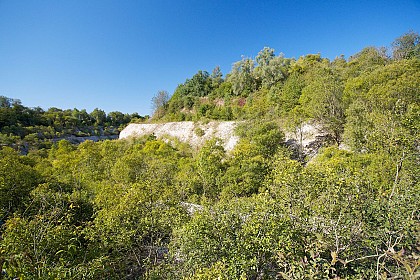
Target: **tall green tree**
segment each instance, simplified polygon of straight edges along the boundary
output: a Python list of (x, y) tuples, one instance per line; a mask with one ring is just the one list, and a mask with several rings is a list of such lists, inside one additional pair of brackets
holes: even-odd
[(258, 88), (258, 83), (253, 74), (255, 66), (255, 61), (250, 58), (243, 57), (241, 61), (234, 63), (230, 74), (227, 79), (232, 85), (234, 95), (238, 96), (242, 96), (246, 97), (251, 93)]
[(257, 66), (254, 70), (254, 75), (259, 82), (264, 87), (268, 89), (280, 82), (281, 82), (287, 79), (290, 62), (290, 59), (284, 58), (283, 53), (276, 57), (274, 54), (274, 49), (266, 47), (260, 51), (256, 57)]
[(4, 221), (7, 218), (16, 212), (20, 212), (24, 211), (25, 203), (28, 202), (30, 192), (41, 182), (41, 178), (38, 172), (33, 167), (36, 163), (27, 157), (21, 156), (14, 150), (8, 147), (2, 147), (0, 151), (0, 220)]
[(411, 31), (397, 38), (392, 44), (393, 58), (396, 60), (407, 59), (414, 58), (412, 57), (420, 58), (420, 35), (413, 31)]
[(105, 111), (102, 110), (98, 108), (95, 108), (90, 114), (95, 123), (95, 125), (97, 125), (101, 126), (105, 124), (106, 120), (106, 115)]
[(320, 69), (312, 76), (313, 80), (307, 84), (305, 88), (303, 88), (300, 102), (308, 115), (315, 119), (322, 127), (324, 131), (331, 135), (336, 143), (340, 145), (345, 119), (343, 100), (344, 83), (339, 75), (328, 69)]
[(373, 47), (367, 47), (362, 50), (356, 54), (350, 57), (348, 63), (348, 67), (344, 71), (348, 78), (353, 78), (370, 72), (374, 70), (379, 67), (381, 67), (387, 64), (389, 59), (387, 57), (385, 49), (380, 49)]
[(223, 161), (225, 159), (226, 153), (223, 147), (218, 139), (211, 139), (204, 144), (195, 158), (196, 160), (195, 164), (196, 166), (196, 170), (202, 190), (202, 195), (206, 198), (213, 200), (217, 198), (219, 193), (221, 189), (222, 184), (221, 179), (224, 173), (226, 167)]
[(416, 128), (419, 99), (419, 75), (420, 63), (418, 59), (413, 59), (409, 60), (401, 60), (380, 68), (373, 72), (347, 82), (345, 92), (345, 99), (354, 101), (349, 106), (347, 113), (347, 122), (345, 128), (345, 137), (347, 142), (356, 150), (375, 151), (381, 150), (388, 151), (392, 153), (406, 149), (413, 149), (415, 144), (418, 133)]

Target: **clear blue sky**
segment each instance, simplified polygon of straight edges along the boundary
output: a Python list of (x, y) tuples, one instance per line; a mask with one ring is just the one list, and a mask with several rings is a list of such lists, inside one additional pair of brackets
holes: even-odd
[(273, 47), (278, 55), (281, 51), (287, 57), (297, 57), (310, 53), (318, 53), (331, 59), (342, 54), (347, 58), (367, 46), (388, 46), (397, 37), (411, 30), (420, 32), (420, 0), (376, 1), (240, 1), (218, 0), (184, 1), (142, 0), (0, 0), (0, 95), (20, 99), (25, 106), (33, 107), (38, 106), (46, 109), (50, 107), (87, 109), (90, 113), (96, 106), (106, 111), (137, 112), (143, 115), (151, 113), (151, 97), (160, 90), (167, 90), (171, 95), (178, 84), (193, 76), (199, 70), (211, 71), (218, 64), (226, 75), (231, 69), (232, 63), (241, 59), (241, 55), (253, 57), (265, 46)]

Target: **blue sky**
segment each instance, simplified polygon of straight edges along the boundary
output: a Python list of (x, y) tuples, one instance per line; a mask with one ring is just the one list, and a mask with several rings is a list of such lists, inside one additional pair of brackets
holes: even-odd
[(265, 46), (273, 47), (278, 55), (281, 51), (287, 57), (296, 57), (311, 53), (318, 53), (331, 59), (342, 54), (347, 58), (367, 46), (389, 46), (394, 39), (410, 30), (420, 32), (420, 0), (376, 1), (231, 1), (227, 0), (177, 1), (152, 0), (148, 1), (110, 0), (0, 0), (0, 95), (20, 99), (25, 106), (45, 108), (56, 107), (64, 109), (73, 108), (92, 110), (97, 107), (106, 111), (137, 112), (142, 115), (151, 114), (151, 98), (160, 90), (167, 90), (171, 95), (176, 86), (192, 76), (199, 70), (211, 71), (218, 64), (224, 74), (229, 72), (233, 63), (241, 59), (241, 55), (253, 57)]

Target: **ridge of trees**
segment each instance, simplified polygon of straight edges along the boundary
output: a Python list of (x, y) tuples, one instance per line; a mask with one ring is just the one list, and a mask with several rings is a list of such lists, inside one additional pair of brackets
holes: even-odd
[(5, 145), (20, 149), (24, 148), (31, 149), (49, 148), (52, 144), (51, 140), (71, 136), (85, 137), (92, 136), (97, 136), (118, 135), (120, 131), (129, 123), (133, 121), (142, 121), (146, 119), (136, 113), (130, 114), (126, 114), (116, 111), (106, 114), (103, 110), (96, 108), (89, 114), (86, 110), (70, 109), (64, 110), (53, 107), (45, 111), (41, 107), (31, 108), (23, 106), (19, 99), (14, 99), (3, 96), (0, 96), (0, 145)]
[[(211, 119), (220, 120), (248, 120), (257, 118), (274, 119), (280, 119), (289, 123), (311, 120), (317, 122), (338, 144), (342, 141), (342, 137), (347, 118), (352, 118), (351, 113), (355, 111), (353, 103), (359, 102), (361, 97), (351, 92), (361, 80), (372, 77), (371, 73), (375, 71), (380, 75), (384, 71), (394, 71), (411, 75), (407, 77), (415, 89), (417, 78), (415, 67), (407, 64), (414, 63), (420, 58), (420, 34), (411, 31), (396, 39), (392, 44), (389, 52), (384, 48), (367, 47), (347, 60), (342, 56), (331, 60), (324, 58), (319, 54), (310, 54), (297, 58), (285, 58), (283, 54), (276, 56), (274, 49), (267, 47), (263, 48), (254, 59), (249, 57), (243, 57), (240, 61), (233, 63), (232, 70), (224, 78), (219, 67), (215, 68), (211, 74), (206, 71), (199, 70), (194, 76), (178, 86), (169, 99), (167, 92), (165, 102), (158, 104), (153, 101), (155, 112), (153, 120), (174, 121)], [(388, 98), (388, 102), (397, 101), (390, 96), (384, 96), (380, 98)], [(414, 67), (414, 72), (406, 72), (406, 67)], [(411, 99), (399, 102), (413, 102), (418, 100)], [(405, 90), (394, 87), (396, 91)]]

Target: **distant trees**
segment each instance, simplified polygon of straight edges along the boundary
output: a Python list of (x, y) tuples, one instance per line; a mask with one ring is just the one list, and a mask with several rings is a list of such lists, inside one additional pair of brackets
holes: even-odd
[(89, 114), (86, 110), (70, 109), (64, 110), (52, 107), (45, 111), (40, 107), (30, 108), (23, 106), (19, 100), (9, 98), (0, 95), (0, 145), (7, 145), (17, 149), (21, 149), (27, 146), (31, 149), (46, 148), (51, 146), (51, 139), (73, 135), (78, 136), (85, 136), (103, 134), (116, 134), (124, 126), (133, 121), (143, 120), (145, 119), (136, 113), (132, 114), (124, 114), (117, 111), (111, 112), (107, 115), (103, 110), (96, 108)]
[(106, 119), (106, 114), (103, 110), (96, 108), (95, 108), (90, 115), (91, 115), (93, 121), (95, 125), (103, 125), (105, 123)]

